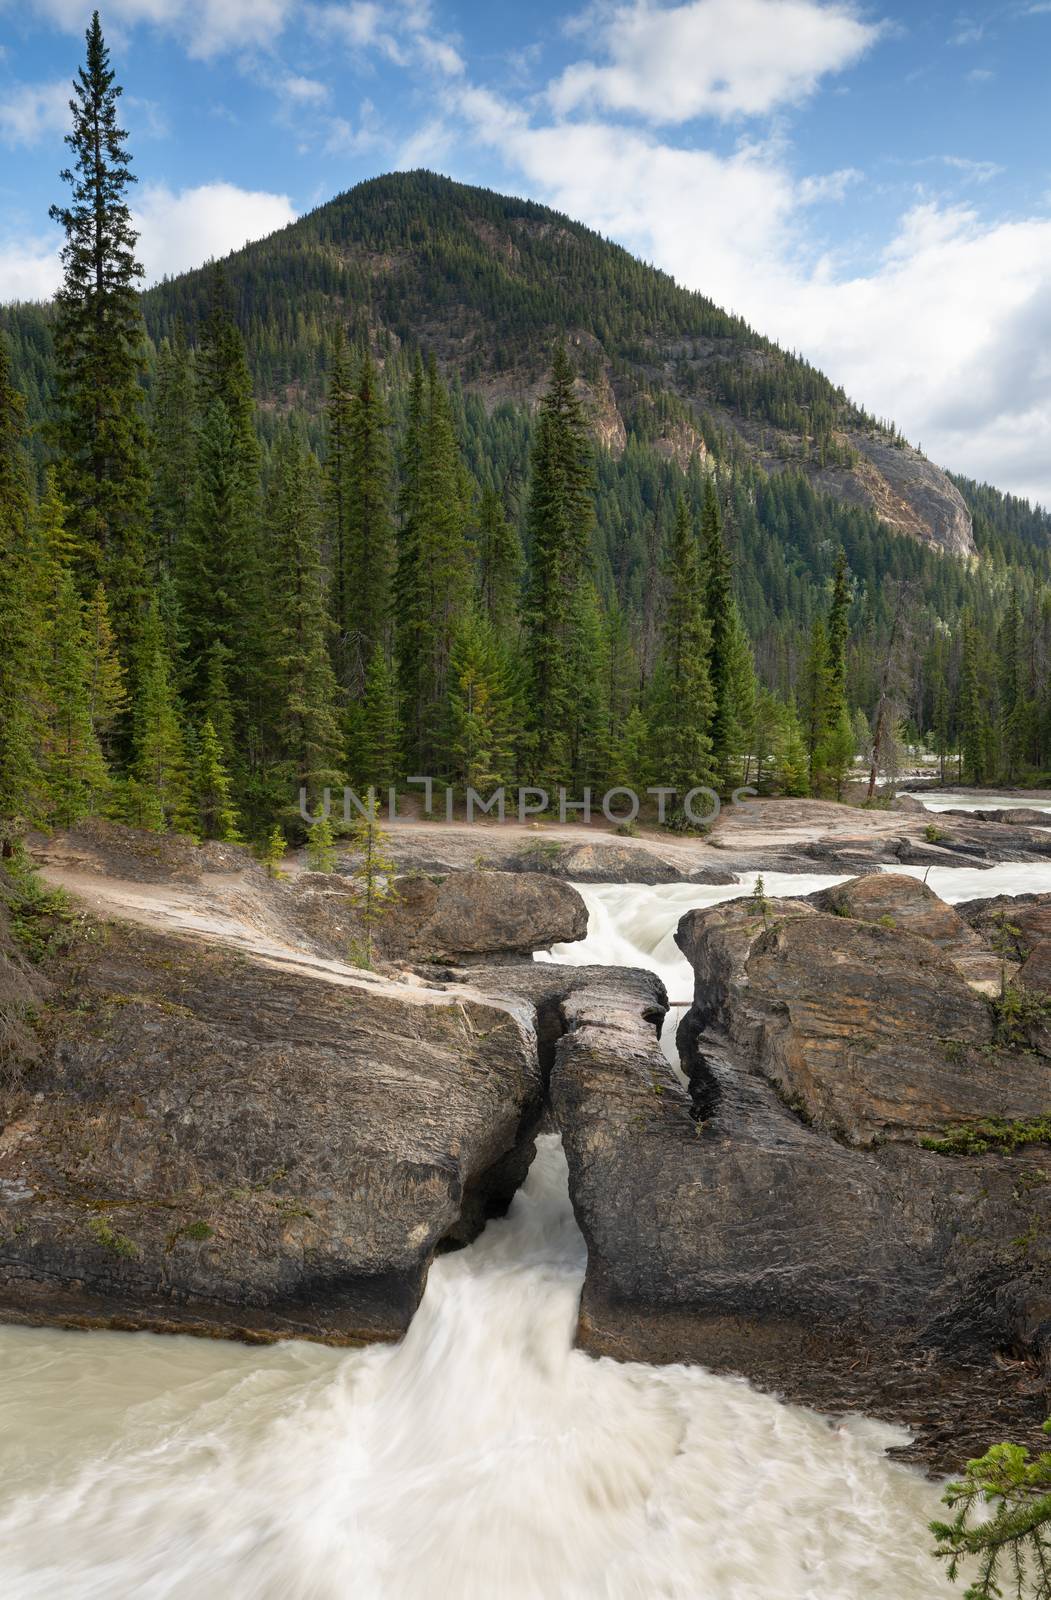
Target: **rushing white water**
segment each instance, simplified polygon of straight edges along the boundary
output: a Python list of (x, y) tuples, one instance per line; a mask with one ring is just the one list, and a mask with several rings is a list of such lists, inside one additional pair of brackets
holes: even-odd
[(927, 1600), (948, 1590), (927, 1553), (936, 1488), (881, 1454), (901, 1433), (860, 1418), (838, 1425), (699, 1370), (597, 1362), (570, 1349), (585, 1250), (568, 1204), (561, 1147), (549, 1135), (507, 1220), (491, 1224), (472, 1248), (436, 1262), (418, 1315), (400, 1346), (347, 1354), (299, 1343), (258, 1350), (179, 1338), (9, 1329), (2, 1332), (0, 1586), (7, 1600), (346, 1600), (757, 1600)]
[(927, 809), (938, 812), (954, 809), (964, 810), (1031, 809), (1051, 814), (1051, 800), (1045, 794), (1032, 797), (1015, 794), (1001, 794), (990, 791), (973, 790), (947, 791), (925, 790), (916, 792), (916, 796)]
[[(555, 946), (552, 951), (537, 958), (569, 963), (637, 966), (656, 972), (665, 984), (672, 1007), (664, 1023), (660, 1042), (671, 1064), (678, 1065), (675, 1035), (679, 1020), (692, 1000), (693, 971), (673, 940), (679, 920), (689, 910), (752, 894), (758, 874), (748, 873), (731, 885), (702, 885), (679, 882), (654, 886), (626, 885), (574, 885), (587, 903), (589, 915), (587, 938), (580, 942)], [(843, 875), (765, 873), (764, 890), (769, 898), (801, 896), (847, 880)]]
[(881, 870), (905, 873), (923, 881), (940, 897), (952, 905), (966, 900), (999, 896), (1051, 892), (1051, 862), (1032, 863), (999, 863), (988, 868), (899, 866), (885, 867)]
[[(348, 1353), (297, 1342), (266, 1348), (143, 1335), (0, 1329), (0, 1592), (6, 1600), (547, 1600), (927, 1600), (959, 1593), (930, 1558), (926, 1520), (938, 1510), (938, 1488), (883, 1454), (904, 1434), (862, 1418), (833, 1422), (697, 1369), (597, 1362), (571, 1349), (585, 1253), (568, 1201), (565, 1163), (558, 1141), (548, 1136), (507, 1219), (490, 1224), (474, 1246), (435, 1262), (419, 1312), (401, 1344)], [(654, 966), (677, 1000), (690, 995), (690, 976), (670, 937), (684, 909), (750, 892), (752, 879), (735, 886), (585, 887), (593, 924), (587, 940), (553, 956)], [(804, 893), (837, 879), (767, 876), (768, 894)]]

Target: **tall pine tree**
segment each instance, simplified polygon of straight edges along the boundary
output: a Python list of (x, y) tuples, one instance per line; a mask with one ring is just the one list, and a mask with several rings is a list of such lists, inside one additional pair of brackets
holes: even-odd
[(47, 807), (39, 752), (44, 725), (43, 614), (40, 602), (39, 573), (34, 569), (30, 531), (29, 467), (25, 451), (25, 401), (11, 383), (7, 340), (0, 333), (0, 709), (0, 849), (5, 857), (11, 854), (20, 829), (39, 821)]
[(652, 762), (661, 784), (677, 789), (679, 807), (685, 794), (694, 786), (711, 784), (716, 776), (711, 735), (715, 711), (715, 697), (709, 670), (711, 631), (705, 611), (696, 537), (685, 499), (680, 496), (676, 508), (668, 567), (668, 598), (660, 651), (649, 694)]
[(126, 131), (118, 125), (117, 108), (120, 94), (96, 11), (86, 34), (87, 58), (74, 83), (72, 132), (65, 137), (75, 159), (61, 177), (72, 187), (70, 204), (51, 207), (51, 216), (66, 230), (62, 256), (65, 280), (56, 298), (59, 411), (57, 433), (64, 496), (90, 583), (100, 578), (106, 583), (120, 652), (126, 665), (131, 661), (144, 607), (149, 479), (141, 377), (145, 342), (136, 287), (143, 270), (135, 258), (136, 239), (126, 194), (134, 175), (130, 174)]
[(525, 608), (531, 695), (531, 728), (537, 777), (553, 783), (573, 780), (568, 732), (577, 685), (573, 673), (581, 654), (574, 636), (584, 618), (577, 606), (578, 590), (589, 574), (594, 507), (593, 459), (584, 411), (575, 389), (575, 375), (563, 344), (555, 347), (550, 385), (538, 408), (532, 453), (527, 528), (529, 547), (529, 577)]

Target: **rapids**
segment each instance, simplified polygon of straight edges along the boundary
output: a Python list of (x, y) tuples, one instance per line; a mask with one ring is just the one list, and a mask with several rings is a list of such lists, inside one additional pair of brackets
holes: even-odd
[[(507, 1218), (490, 1223), (473, 1246), (435, 1261), (418, 1315), (401, 1344), (348, 1353), (298, 1342), (263, 1348), (151, 1335), (0, 1328), (0, 1591), (7, 1600), (608, 1600), (923, 1600), (959, 1593), (930, 1559), (926, 1521), (938, 1510), (938, 1487), (883, 1454), (903, 1433), (867, 1419), (829, 1420), (699, 1369), (595, 1361), (571, 1349), (586, 1252), (568, 1202), (565, 1162), (557, 1139), (548, 1135)], [(671, 936), (683, 910), (750, 891), (746, 879), (739, 886), (584, 887), (592, 921), (588, 939), (547, 958), (645, 964), (661, 972), (673, 999), (687, 1000), (692, 984)], [(803, 893), (835, 879), (769, 877), (767, 893)], [(983, 893), (999, 893), (1005, 868), (979, 874)]]

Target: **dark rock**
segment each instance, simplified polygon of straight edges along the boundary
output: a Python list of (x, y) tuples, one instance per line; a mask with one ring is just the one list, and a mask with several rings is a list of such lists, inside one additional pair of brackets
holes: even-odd
[(467, 869), (438, 879), (417, 874), (395, 880), (397, 897), (383, 919), (378, 936), (381, 950), (388, 959), (452, 961), (481, 956), (523, 956), (559, 943), (581, 940), (587, 932), (587, 910), (579, 894), (568, 884), (531, 875)]
[(1045, 939), (1051, 939), (1051, 894), (1024, 894), (1016, 896), (1002, 896), (979, 899), (958, 903), (956, 910), (982, 937), (994, 952), (1008, 959), (1023, 961), (1035, 945)]
[(880, 872), (807, 896), (807, 901), (821, 911), (897, 928), (930, 941), (947, 954), (967, 982), (993, 995), (1000, 989), (1004, 965), (959, 913), (919, 880), (906, 874)]
[[(970, 988), (952, 960), (935, 944), (907, 931), (820, 912), (803, 902), (771, 902), (764, 918), (749, 899), (686, 913), (675, 937), (695, 972), (694, 1020), (699, 1028), (717, 1035), (740, 1063), (764, 1076), (811, 1121), (847, 1143), (865, 1145), (888, 1139), (909, 1139), (993, 1115), (1040, 1116), (1051, 1102), (1051, 1062), (998, 1047), (991, 1005)], [(856, 892), (861, 896), (873, 880), (865, 879)]]
[(42, 1053), (0, 1097), (0, 1318), (21, 1322), (148, 1329), (268, 1340), (300, 1336), (339, 1344), (400, 1337), (422, 1294), (429, 1261), (442, 1243), (463, 1243), (510, 1200), (528, 1167), (544, 1099), (529, 1005), (501, 1005), (467, 989), (448, 994), (367, 977), (327, 981), (177, 937), (111, 926), (53, 979), (57, 989), (40, 1027)]
[(1047, 1150), (957, 1160), (903, 1145), (852, 1151), (803, 1124), (762, 1079), (698, 1049), (695, 1015), (682, 1025), (679, 1040), (696, 1086), (707, 1085), (700, 1107), (681, 1090), (641, 1018), (620, 1016), (611, 1030), (601, 998), (578, 994), (569, 1032), (558, 1044), (551, 1096), (569, 1162), (571, 1196), (589, 1251), (576, 1337), (584, 1350), (625, 1360), (692, 1362), (735, 1374), (824, 1411), (859, 1410), (905, 1424), (920, 1434), (909, 1454), (946, 1471), (1002, 1435), (1037, 1442), (1047, 1402), (1040, 1371), (1051, 1332), (1051, 1288), (1043, 1250), (1017, 1241), (1046, 1236), (1051, 1156)]
[(1017, 980), (1023, 987), (1043, 995), (1051, 995), (1051, 938), (1040, 940), (1033, 945), (1018, 974)]

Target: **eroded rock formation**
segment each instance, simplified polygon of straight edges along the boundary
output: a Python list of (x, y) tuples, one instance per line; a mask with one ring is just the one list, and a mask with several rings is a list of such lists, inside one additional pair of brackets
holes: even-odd
[[(1005, 1433), (1035, 1438), (1045, 1411), (1051, 1329), (1051, 1156), (1045, 1144), (955, 1157), (922, 1147), (920, 1136), (990, 1116), (1023, 1117), (1047, 1111), (1051, 1063), (1019, 1045), (998, 1042), (995, 1009), (967, 981), (943, 948), (920, 934), (795, 902), (739, 901), (686, 915), (677, 936), (696, 973), (696, 999), (678, 1034), (691, 1092), (680, 1087), (639, 1013), (629, 1033), (606, 1026), (602, 996), (582, 994), (566, 1010), (570, 1030), (558, 1044), (550, 1091), (569, 1160), (571, 1195), (590, 1250), (577, 1337), (585, 1349), (626, 1359), (692, 1361), (739, 1374), (823, 1409), (860, 1408), (918, 1429), (915, 1456), (946, 1467)], [(900, 890), (899, 912), (932, 931), (960, 933), (935, 907)], [(857, 910), (871, 880), (847, 886), (846, 902)]]

